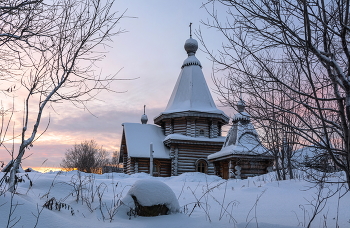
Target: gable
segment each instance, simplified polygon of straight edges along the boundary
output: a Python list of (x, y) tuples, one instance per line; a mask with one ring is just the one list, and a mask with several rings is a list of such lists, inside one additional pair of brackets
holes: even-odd
[(128, 157), (135, 157), (150, 158), (150, 144), (153, 143), (153, 148), (154, 152), (153, 157), (156, 158), (170, 159), (170, 150), (164, 145), (163, 141), (165, 137), (161, 128), (155, 125), (148, 124), (130, 123), (123, 123), (124, 128), (125, 144), (127, 148)]

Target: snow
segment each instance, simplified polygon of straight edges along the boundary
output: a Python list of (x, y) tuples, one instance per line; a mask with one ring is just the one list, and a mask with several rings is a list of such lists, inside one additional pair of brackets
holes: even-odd
[[(213, 159), (225, 156), (232, 155), (262, 155), (267, 153), (268, 151), (261, 143), (258, 135), (252, 123), (241, 124), (243, 123), (239, 122), (233, 124), (229, 131), (224, 144), (221, 150), (215, 153), (208, 156), (208, 159)], [(249, 116), (243, 112), (235, 114), (236, 118), (239, 115), (240, 118)]]
[[(177, 81), (167, 106), (163, 114), (173, 113), (175, 112), (192, 111), (205, 112), (210, 113), (221, 114), (225, 116), (224, 112), (218, 109), (217, 108), (210, 93), (201, 68), (197, 63), (200, 63), (198, 59), (194, 56), (189, 56), (184, 62), (184, 64)], [(196, 63), (194, 66), (190, 64)]]
[[(236, 113), (233, 117), (232, 119), (235, 120), (250, 120), (250, 115), (246, 112), (238, 112), (240, 113)], [(240, 102), (242, 102), (241, 100)]]
[(194, 65), (198, 65), (198, 66), (202, 67), (200, 61), (193, 55), (191, 56), (190, 56), (186, 59), (184, 61), (182, 67)]
[[(0, 171), (3, 172), (10, 171), (9, 168), (11, 166), (13, 162), (13, 160), (10, 160), (6, 166), (5, 164), (5, 167)], [(17, 172), (22, 173), (24, 173), (25, 172), (20, 164), (19, 167), (17, 171)]]
[(174, 193), (169, 186), (162, 182), (157, 180), (149, 179), (142, 179), (135, 182), (132, 186), (128, 192), (126, 197), (121, 201), (125, 204), (130, 207), (135, 208), (133, 200), (131, 196), (135, 196), (138, 202), (143, 206), (164, 205), (168, 206), (167, 207), (171, 213), (175, 213), (179, 211), (180, 207), (177, 199)]
[[(179, 176), (165, 178), (151, 177), (147, 174), (142, 173), (131, 175), (112, 173), (99, 175), (80, 173), (76, 171), (71, 172), (33, 173), (27, 173), (33, 182), (31, 189), (28, 181), (19, 183), (17, 190), (18, 194), (13, 195), (11, 210), (11, 194), (6, 192), (0, 195), (0, 227), (7, 227), (10, 209), (13, 213), (10, 219), (10, 226), (19, 227), (35, 227), (38, 216), (37, 228), (90, 227), (115, 227), (120, 228), (145, 227), (165, 227), (169, 228), (182, 227), (230, 227), (239, 228), (248, 227), (271, 228), (287, 228), (306, 227), (315, 208), (311, 205), (317, 203), (318, 188), (313, 184), (303, 179), (308, 177), (305, 173), (301, 172), (296, 173), (297, 180), (275, 181), (275, 172), (242, 180), (231, 179), (227, 181), (215, 176), (210, 176), (200, 173), (186, 173)], [(149, 183), (154, 180), (164, 183), (173, 191), (180, 204), (180, 213), (154, 217), (136, 217), (127, 215), (129, 208), (120, 202), (136, 182), (145, 181)], [(340, 227), (349, 227), (350, 223), (350, 192), (345, 193), (345, 188), (338, 184), (325, 184), (321, 193), (322, 197), (335, 192), (324, 203), (324, 208), (315, 218), (311, 227), (336, 227), (337, 222)], [(70, 206), (75, 211), (73, 216), (71, 210), (63, 208), (59, 211), (54, 209), (50, 210), (41, 206), (53, 197), (59, 202)], [(328, 181), (342, 181), (346, 177), (341, 173), (335, 173)], [(76, 201), (78, 189), (83, 200)], [(335, 191), (340, 187), (340, 192)]]
[(149, 158), (150, 154), (150, 143), (153, 143), (153, 148), (154, 152), (153, 157), (156, 158), (163, 158), (170, 159), (170, 153), (169, 149), (163, 143), (164, 135), (162, 129), (158, 126), (150, 124), (130, 123), (123, 123), (125, 136), (127, 142), (128, 148), (128, 155), (131, 157), (142, 157)]
[(321, 140), (319, 143), (304, 147), (295, 151), (294, 150), (293, 160), (295, 163), (296, 164), (302, 164), (306, 162), (307, 162), (307, 160), (311, 161), (314, 160), (321, 155), (327, 154), (327, 153), (326, 149), (324, 149), (321, 147), (327, 148)]
[(180, 134), (169, 134), (168, 137), (167, 135), (163, 141), (172, 140), (180, 140), (197, 141), (215, 142), (223, 142), (225, 141), (225, 137), (220, 136), (216, 138), (200, 137), (193, 137)]
[(267, 153), (267, 149), (262, 146), (259, 144), (257, 145), (253, 143), (246, 143), (243, 145), (232, 145), (225, 147), (223, 147), (220, 151), (215, 153), (208, 156), (208, 159), (212, 159), (230, 155), (262, 155), (265, 153)]

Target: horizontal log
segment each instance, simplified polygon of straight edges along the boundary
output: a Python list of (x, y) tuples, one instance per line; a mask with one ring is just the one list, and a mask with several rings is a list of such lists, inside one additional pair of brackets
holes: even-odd
[[(217, 152), (221, 150), (222, 146), (222, 145), (215, 146), (211, 145), (207, 145), (209, 147), (206, 147), (206, 145), (203, 145), (198, 144), (194, 145), (192, 144), (186, 144), (184, 145), (180, 145), (182, 146), (178, 148), (179, 152), (192, 152), (199, 153), (212, 154)], [(201, 147), (196, 147), (196, 145), (197, 145), (200, 146)], [(187, 147), (182, 147), (185, 146)]]
[[(199, 144), (194, 145), (195, 144), (183, 144), (185, 145), (180, 145), (182, 146), (178, 148), (180, 152), (187, 152), (185, 151), (200, 153), (204, 153), (209, 154), (218, 152), (221, 148), (222, 146), (218, 145), (220, 146), (203, 145)], [(196, 147), (196, 145), (200, 146), (198, 147)], [(207, 146), (209, 147), (206, 147)]]
[(178, 157), (178, 159), (184, 160), (187, 159), (198, 159), (200, 158), (208, 160), (207, 159), (207, 155), (205, 154), (179, 154)]
[(196, 166), (194, 165), (178, 165), (178, 169), (185, 168), (191, 169), (192, 168), (196, 168)]

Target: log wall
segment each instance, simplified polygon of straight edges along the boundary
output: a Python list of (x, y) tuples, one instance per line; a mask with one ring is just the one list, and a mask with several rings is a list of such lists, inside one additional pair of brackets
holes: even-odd
[(215, 171), (216, 175), (217, 175), (225, 179), (227, 179), (231, 177), (235, 178), (235, 173), (238, 171), (234, 168), (237, 166), (241, 167), (240, 171), (240, 175), (241, 179), (245, 179), (249, 177), (265, 174), (268, 172), (267, 169), (268, 167), (272, 166), (273, 160), (271, 159), (265, 159), (257, 157), (254, 157), (250, 158), (232, 158), (219, 161), (214, 161)]
[(173, 121), (173, 133), (178, 134), (182, 134), (186, 135), (187, 129), (187, 122), (185, 118), (174, 118)]
[(195, 133), (196, 131), (195, 137), (197, 137), (201, 136), (200, 134), (200, 130), (203, 130), (204, 131), (204, 135), (202, 136), (206, 137), (210, 137), (210, 128), (211, 124), (207, 119), (203, 118), (198, 118), (196, 121), (196, 126)]
[[(147, 158), (129, 158), (128, 161), (128, 170), (127, 174), (131, 174), (144, 172), (145, 173), (149, 173), (150, 160)], [(153, 163), (155, 164), (153, 165), (158, 167), (154, 167), (154, 171), (153, 176), (166, 177), (172, 176), (171, 175), (171, 163), (170, 159), (154, 159)]]
[[(196, 172), (196, 162), (198, 159), (202, 159), (207, 160), (207, 156), (220, 150), (221, 146), (196, 145), (194, 145), (186, 144), (182, 144), (177, 146), (178, 152), (178, 161), (177, 174), (179, 175), (186, 172)], [(212, 175), (215, 174), (214, 169), (214, 167), (212, 163), (208, 162), (208, 174)]]
[(173, 133), (177, 134), (181, 134), (193, 137), (197, 137), (200, 136), (200, 129), (204, 130), (204, 137), (215, 138), (219, 136), (221, 136), (221, 126), (218, 120), (216, 119), (210, 119), (203, 117), (183, 117), (181, 118), (175, 118), (171, 120), (164, 120), (165, 135), (173, 134)]

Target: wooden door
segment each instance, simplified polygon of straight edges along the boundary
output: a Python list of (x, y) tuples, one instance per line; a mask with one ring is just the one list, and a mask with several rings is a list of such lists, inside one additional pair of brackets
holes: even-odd
[(223, 161), (221, 165), (222, 165), (222, 178), (225, 179), (229, 179), (229, 163), (227, 161)]

